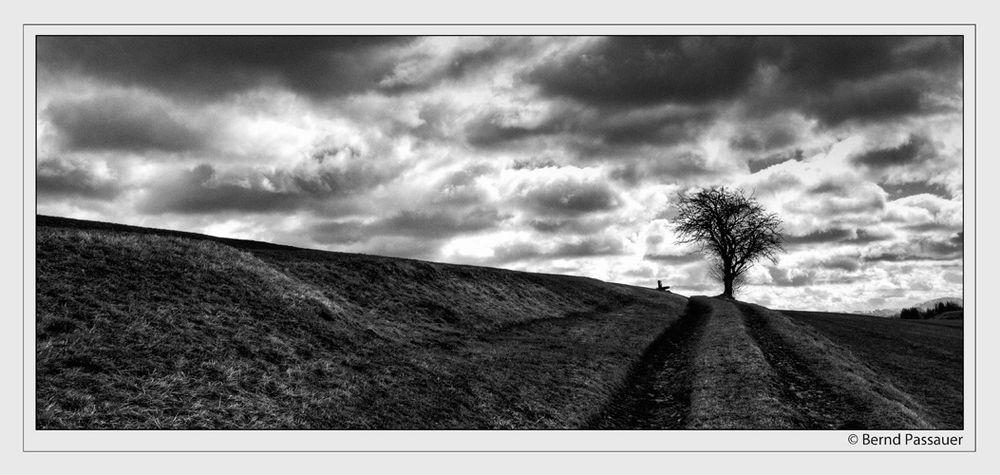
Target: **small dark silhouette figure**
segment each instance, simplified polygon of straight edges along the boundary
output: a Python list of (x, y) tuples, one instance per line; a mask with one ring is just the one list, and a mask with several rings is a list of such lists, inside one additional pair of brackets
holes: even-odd
[(668, 291), (670, 287), (671, 286), (664, 286), (663, 287), (661, 279), (657, 281), (657, 286), (656, 290), (663, 291)]

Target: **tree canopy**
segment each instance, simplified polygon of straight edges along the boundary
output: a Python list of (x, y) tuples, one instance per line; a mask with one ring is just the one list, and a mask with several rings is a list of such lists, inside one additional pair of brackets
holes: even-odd
[(678, 236), (677, 242), (698, 245), (700, 251), (712, 260), (712, 269), (715, 276), (723, 281), (724, 286), (723, 297), (733, 298), (734, 292), (743, 281), (745, 274), (755, 262), (766, 259), (776, 262), (778, 253), (783, 251), (780, 229), (781, 221), (776, 214), (767, 212), (762, 205), (739, 189), (731, 190), (724, 187), (713, 187), (679, 195), (678, 214), (674, 221), (674, 228)]

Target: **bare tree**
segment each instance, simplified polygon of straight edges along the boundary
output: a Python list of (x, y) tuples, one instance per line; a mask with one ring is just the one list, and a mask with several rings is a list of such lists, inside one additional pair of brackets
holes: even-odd
[(731, 190), (724, 187), (715, 187), (680, 195), (677, 216), (674, 221), (674, 228), (678, 235), (677, 243), (698, 244), (701, 252), (712, 260), (712, 276), (721, 279), (724, 285), (723, 297), (733, 299), (734, 291), (744, 283), (745, 272), (758, 260), (767, 259), (776, 262), (777, 254), (783, 250), (780, 229), (781, 222), (776, 214), (767, 212), (753, 197), (746, 195), (741, 189)]

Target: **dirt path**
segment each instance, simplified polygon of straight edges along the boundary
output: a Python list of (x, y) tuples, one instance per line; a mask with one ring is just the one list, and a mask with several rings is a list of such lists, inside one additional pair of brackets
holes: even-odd
[(689, 411), (692, 362), (696, 343), (704, 326), (707, 309), (689, 302), (683, 316), (655, 340), (643, 355), (639, 363), (630, 373), (625, 386), (605, 408), (583, 428), (589, 429), (683, 429)]
[[(768, 325), (767, 316), (749, 306), (694, 297), (689, 302), (683, 316), (655, 340), (629, 375), (626, 385), (604, 409), (586, 425), (586, 429), (642, 429), (729, 428), (752, 429), (863, 429), (866, 425), (856, 417), (862, 412), (858, 402), (838, 391), (810, 370), (807, 364), (785, 347), (779, 337)], [(736, 333), (728, 336), (746, 342), (745, 348), (730, 342), (713, 342), (706, 332), (708, 327), (722, 325), (729, 317), (736, 320), (726, 324)], [(721, 394), (731, 399), (711, 397), (693, 390), (695, 385), (704, 383), (705, 378), (727, 382)], [(745, 414), (738, 412), (753, 407), (754, 398), (772, 402), (773, 410)], [(753, 368), (744, 367), (750, 359), (745, 352), (755, 353), (761, 375), (750, 377)], [(726, 361), (732, 362), (707, 369), (696, 364), (696, 358), (707, 358), (717, 362)], [(704, 419), (720, 419), (724, 426), (697, 423), (696, 412)], [(698, 397), (699, 412), (692, 410), (692, 394)]]

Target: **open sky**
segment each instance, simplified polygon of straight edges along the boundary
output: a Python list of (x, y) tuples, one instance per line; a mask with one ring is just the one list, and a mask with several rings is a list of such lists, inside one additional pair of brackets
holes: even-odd
[(718, 294), (722, 286), (708, 277), (704, 259), (675, 244), (670, 222), (677, 193), (695, 187), (722, 185), (744, 188), (783, 219), (787, 251), (778, 262), (757, 264), (740, 298), (779, 308), (850, 310), (896, 307), (942, 296), (962, 295), (963, 46), (961, 37), (677, 37), (49, 37), (37, 40), (37, 196), (39, 213), (270, 241), (306, 247), (585, 276), (652, 287), (658, 279), (683, 294)]

